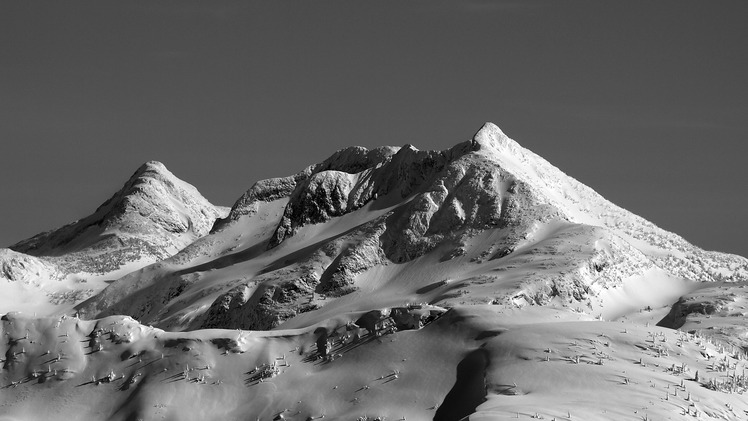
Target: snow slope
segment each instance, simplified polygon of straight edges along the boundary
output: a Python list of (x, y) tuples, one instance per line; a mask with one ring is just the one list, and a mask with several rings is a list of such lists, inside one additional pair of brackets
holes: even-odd
[[(40, 420), (45, 419), (95, 420), (170, 419), (177, 420), (262, 419), (403, 420), (457, 420), (469, 416), (471, 420), (535, 419), (580, 420), (705, 419), (742, 420), (748, 407), (741, 395), (746, 389), (744, 352), (699, 336), (635, 322), (603, 322), (561, 310), (542, 307), (519, 309), (493, 305), (457, 306), (420, 330), (401, 330), (376, 337), (362, 328), (360, 340), (346, 339), (346, 323), (357, 319), (349, 313), (305, 329), (264, 332), (228, 330), (206, 330), (172, 333), (141, 325), (128, 317), (114, 316), (94, 321), (65, 318), (34, 319), (15, 314), (5, 315), (2, 325), (4, 362), (0, 406), (6, 419)], [(320, 359), (316, 345), (321, 334), (335, 335), (330, 348), (331, 359)]]

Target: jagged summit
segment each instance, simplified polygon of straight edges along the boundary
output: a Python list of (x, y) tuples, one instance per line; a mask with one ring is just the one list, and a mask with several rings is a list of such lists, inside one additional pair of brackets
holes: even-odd
[[(295, 209), (288, 214), (286, 225), (322, 220), (332, 215), (339, 215), (358, 209), (374, 198), (386, 195), (393, 191), (398, 191), (401, 198), (408, 195), (429, 176), (449, 162), (469, 153), (484, 149), (514, 151), (521, 147), (509, 138), (493, 123), (485, 123), (471, 141), (462, 142), (445, 151), (422, 151), (409, 143), (401, 147), (387, 146), (370, 149), (359, 146), (348, 147), (337, 151), (321, 163), (312, 165), (292, 176), (258, 181), (237, 200), (226, 219), (220, 221), (213, 230), (221, 230), (231, 221), (255, 213), (257, 201), (268, 201), (291, 196), (295, 191), (297, 195), (307, 196), (317, 191), (319, 186), (323, 188), (319, 194), (332, 195), (337, 198), (346, 197), (346, 202), (321, 208), (315, 205), (308, 197), (299, 199), (305, 202), (300, 207), (311, 206), (311, 210)], [(285, 237), (286, 233), (282, 230), (273, 244), (277, 244)]]
[(352, 146), (337, 151), (322, 163), (313, 165), (307, 168), (304, 172), (314, 173), (329, 170), (334, 170), (349, 173), (357, 173), (371, 167), (378, 165), (397, 153), (400, 148), (389, 146), (378, 147), (370, 150), (364, 147), (358, 146)]

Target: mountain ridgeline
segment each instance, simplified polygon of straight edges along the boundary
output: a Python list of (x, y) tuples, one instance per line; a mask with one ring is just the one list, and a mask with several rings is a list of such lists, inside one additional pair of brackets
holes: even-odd
[[(287, 326), (302, 327), (346, 311), (423, 302), (447, 306), (456, 303), (510, 303), (517, 306), (560, 304), (612, 315), (611, 292), (636, 278), (652, 283), (744, 280), (748, 272), (746, 260), (738, 256), (704, 251), (613, 204), (509, 138), (496, 126), (488, 122), (469, 140), (442, 151), (422, 151), (412, 147), (346, 148), (292, 176), (258, 181), (237, 200), (230, 210), (209, 204), (194, 187), (175, 177), (160, 162), (146, 162), (117, 193), (86, 218), (10, 246), (16, 254), (4, 259), (6, 279), (18, 278), (43, 289), (48, 287), (23, 271), (23, 259), (42, 259), (35, 267), (38, 278), (71, 276), (88, 287), (82, 293), (47, 292), (89, 318), (123, 314), (166, 329), (231, 328), (264, 330)], [(110, 284), (88, 282), (108, 278)]]
[[(456, 303), (530, 305), (560, 305), (613, 315), (613, 291), (622, 290), (627, 281), (638, 279), (645, 283), (743, 280), (748, 272), (748, 265), (742, 257), (704, 251), (613, 204), (509, 138), (496, 126), (488, 122), (469, 140), (443, 151), (421, 151), (412, 146), (375, 148), (349, 147), (294, 175), (257, 182), (207, 231), (208, 222), (219, 214), (215, 207), (186, 206), (197, 211), (187, 217), (176, 211), (188, 197), (171, 194), (165, 204), (154, 204), (145, 212), (120, 212), (132, 205), (114, 197), (91, 216), (65, 230), (77, 232), (106, 215), (118, 215), (119, 226), (131, 226), (127, 218), (145, 220), (143, 232), (191, 233), (180, 252), (123, 276), (75, 307), (83, 316), (92, 318), (124, 314), (165, 329), (234, 328), (257, 330), (307, 326), (343, 312), (420, 302), (448, 306)], [(141, 195), (158, 201), (159, 193)], [(33, 244), (47, 244), (37, 237)]]

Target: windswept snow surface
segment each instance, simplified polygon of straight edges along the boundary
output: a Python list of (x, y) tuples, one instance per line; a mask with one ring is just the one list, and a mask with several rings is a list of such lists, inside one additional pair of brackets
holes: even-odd
[[(739, 420), (748, 407), (741, 395), (746, 389), (744, 350), (721, 345), (704, 336), (629, 321), (607, 322), (559, 309), (537, 307), (520, 309), (493, 305), (457, 306), (419, 330), (402, 330), (377, 336), (361, 328), (359, 340), (346, 337), (346, 323), (357, 319), (349, 313), (305, 329), (263, 332), (212, 330), (172, 333), (138, 324), (135, 320), (117, 315), (90, 322), (71, 318), (36, 319), (15, 314), (6, 315), (2, 323), (5, 355), (0, 403), (5, 416), (26, 420), (57, 419), (85, 420), (174, 419), (184, 420), (227, 419), (325, 419), (455, 420), (463, 418), (493, 420), (524, 418), (598, 420), (685, 419), (687, 415), (703, 419)], [(321, 359), (316, 347), (320, 333), (330, 334), (332, 358)]]
[[(743, 373), (748, 334), (743, 288), (748, 281), (748, 260), (738, 256), (704, 251), (613, 204), (504, 135), (497, 126), (487, 123), (469, 140), (444, 151), (421, 151), (412, 146), (344, 149), (294, 175), (256, 182), (204, 235), (194, 235), (177, 253), (121, 274), (65, 315), (8, 313), (3, 320), (0, 412), (19, 419), (262, 419), (421, 420), (580, 419), (585, 420), (744, 419), (748, 407), (740, 397), (748, 385)], [(46, 274), (45, 262), (12, 255), (41, 276)], [(182, 216), (191, 209), (184, 198), (165, 206)], [(33, 305), (35, 289), (28, 289), (19, 296)], [(18, 279), (36, 288), (48, 288), (19, 274)], [(159, 212), (148, 217), (161, 226)]]

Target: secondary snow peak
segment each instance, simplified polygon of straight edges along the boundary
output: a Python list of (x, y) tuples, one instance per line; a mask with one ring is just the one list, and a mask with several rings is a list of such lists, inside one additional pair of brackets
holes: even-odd
[[(117, 192), (90, 215), (59, 228), (40, 234), (11, 246), (15, 252), (34, 256), (49, 267), (55, 278), (69, 278), (73, 287), (56, 286), (48, 294), (57, 302), (81, 301), (79, 291), (85, 291), (84, 297), (104, 288), (103, 282), (93, 286), (94, 280), (104, 279), (112, 274), (136, 269), (171, 256), (207, 233), (216, 219), (225, 215), (227, 209), (212, 205), (191, 185), (174, 176), (163, 164), (157, 161), (148, 161), (139, 167)], [(0, 255), (0, 267), (9, 260)]]

